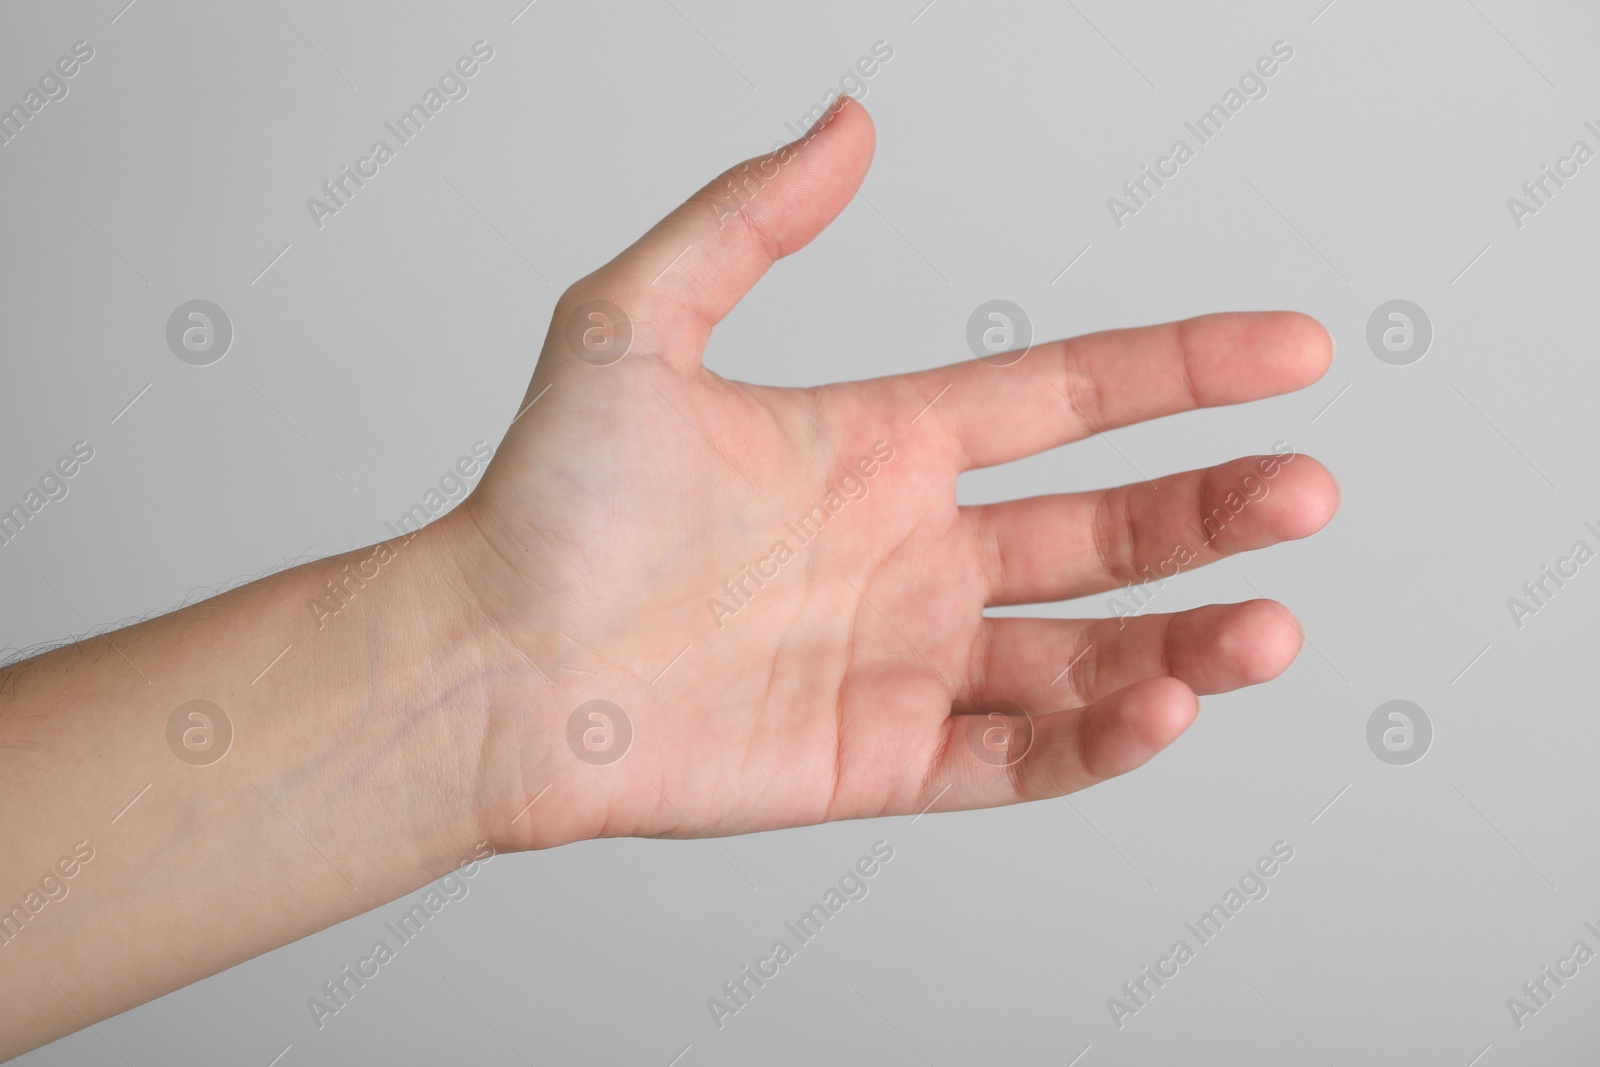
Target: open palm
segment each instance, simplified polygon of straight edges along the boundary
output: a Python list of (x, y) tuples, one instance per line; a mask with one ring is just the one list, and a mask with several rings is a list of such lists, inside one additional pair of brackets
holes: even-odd
[(699, 362), (711, 329), (777, 258), (806, 245), (848, 202), (870, 163), (874, 132), (865, 111), (848, 99), (802, 142), (728, 172), (562, 298), (519, 416), (478, 490), (447, 523), (462, 593), (482, 627), (489, 714), (481, 786), (492, 834), (508, 847), (544, 846), (590, 836), (728, 834), (837, 819), (984, 806), (1062, 795), (1139, 766), (1177, 737), (1196, 715), (1196, 696), (1265, 681), (1283, 671), (1301, 646), (1297, 623), (1268, 600), (1120, 620), (985, 618), (984, 607), (1079, 597), (1314, 532), (1331, 518), (1338, 496), (1332, 477), (1310, 457), (1264, 456), (1121, 488), (971, 507), (956, 505), (956, 476), (1161, 414), (1270, 396), (1310, 384), (1326, 370), (1332, 346), (1318, 323), (1293, 313), (1220, 315), (1036, 346), (1018, 361), (977, 361), (904, 376), (806, 389), (765, 388), (722, 379)]

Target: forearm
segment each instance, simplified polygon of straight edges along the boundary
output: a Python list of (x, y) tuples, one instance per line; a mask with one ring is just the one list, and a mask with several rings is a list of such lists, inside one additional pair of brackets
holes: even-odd
[[(0, 1057), (9, 1056), (380, 904), (445, 873), (470, 856), (481, 837), (476, 796), (484, 738), (484, 678), (469, 605), (452, 585), (440, 543), (425, 534), (289, 570), (169, 615), (36, 657), (0, 672), (0, 999), (7, 1007)], [(195, 699), (221, 708), (213, 723), (174, 712)], [(219, 760), (229, 723), (233, 738)]]

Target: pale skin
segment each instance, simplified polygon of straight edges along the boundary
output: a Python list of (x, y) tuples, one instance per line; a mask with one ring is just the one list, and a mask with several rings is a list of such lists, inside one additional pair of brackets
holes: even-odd
[[(800, 250), (848, 204), (869, 166), (875, 134), (863, 108), (847, 102), (805, 141), (713, 183), (561, 298), (518, 416), (470, 498), (410, 540), (389, 542), (380, 570), (335, 618), (318, 620), (307, 605), (372, 548), (282, 572), (194, 606), (0, 671), (0, 907), (10, 909), (83, 840), (95, 853), (0, 949), (1, 1054), (11, 1056), (422, 887), (479, 852), (547, 848), (601, 836), (698, 837), (1055, 798), (1140, 767), (1191, 725), (1201, 694), (1221, 693), (1277, 677), (1300, 650), (1300, 627), (1282, 606), (1262, 600), (1118, 620), (986, 618), (985, 607), (1050, 602), (1120, 588), (1187, 546), (1189, 567), (1315, 533), (1338, 507), (1336, 481), (1310, 456), (1274, 465), (1270, 491), (1202, 539), (1204, 517), (1263, 473), (1261, 456), (1114, 489), (958, 507), (956, 477), (1161, 415), (1264, 398), (1310, 385), (1328, 368), (1332, 342), (1316, 321), (1294, 313), (1232, 313), (1039, 345), (1008, 367), (972, 361), (902, 376), (797, 390), (725, 380), (700, 364), (710, 330), (779, 257)], [(236, 733), (225, 758), (198, 768), (168, 749), (168, 716), (194, 698), (223, 707)], [(595, 699), (613, 702), (632, 724), (632, 745), (613, 763), (580, 761), (567, 739), (573, 709)], [(602, 366), (576, 356), (566, 322), (596, 299), (623, 309), (634, 336), (624, 359)], [(864, 486), (803, 546), (785, 527), (842, 486)], [(724, 586), (787, 539), (795, 552), (733, 600)], [(1031, 728), (985, 734), (994, 707), (1025, 708)]]

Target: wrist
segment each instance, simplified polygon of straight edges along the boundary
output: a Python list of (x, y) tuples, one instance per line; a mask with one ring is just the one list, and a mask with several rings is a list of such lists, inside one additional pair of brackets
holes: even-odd
[(661, 801), (642, 776), (634, 736), (659, 698), (645, 678), (673, 655), (660, 641), (643, 640), (629, 623), (631, 612), (596, 613), (579, 606), (580, 593), (556, 584), (540, 566), (537, 538), (523, 538), (496, 524), (493, 503), (481, 495), (491, 484), (487, 483), (452, 512), (426, 528), (437, 556), (438, 605), (455, 605), (436, 614), (463, 645), (471, 649), (477, 738), (474, 803), (480, 835), (499, 851), (540, 849), (592, 838), (650, 832), (636, 817)]
[(278, 773), (325, 797), (329, 835), (339, 823), (362, 828), (352, 846), (390, 858), (380, 877), (402, 893), (453, 868), (485, 840), (476, 800), (486, 682), (477, 634), (441, 533), (433, 527), (326, 559), (281, 575), (291, 585), (286, 604), (293, 620), (283, 661), (253, 684), (268, 708), (301, 709), (293, 717), (283, 716), (272, 732)]
[(476, 523), (468, 501), (398, 545), (413, 557), (408, 570), (425, 673), (416, 682), (450, 703), (452, 764), (456, 766), (452, 805), (461, 822), (451, 830), (458, 845), (486, 841), (498, 852), (547, 848), (593, 836), (574, 812), (572, 791), (553, 782), (561, 770), (566, 705), (572, 698), (574, 679), (582, 674), (560, 664), (575, 651), (554, 632), (508, 620), (507, 604), (521, 599), (505, 583), (502, 564)]

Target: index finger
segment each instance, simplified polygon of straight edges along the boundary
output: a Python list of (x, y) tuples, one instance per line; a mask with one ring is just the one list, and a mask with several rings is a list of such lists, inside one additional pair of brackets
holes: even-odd
[(1298, 390), (1321, 378), (1332, 358), (1332, 339), (1319, 322), (1301, 313), (1280, 311), (1213, 314), (1165, 324), (1103, 332), (1034, 346), (1014, 364), (1002, 365), (976, 360), (902, 376), (894, 384), (910, 389), (914, 402), (943, 426), (961, 452), (963, 470), (1001, 464), (1121, 426), (1197, 408), (1235, 404)]

